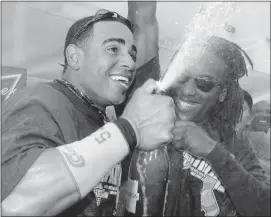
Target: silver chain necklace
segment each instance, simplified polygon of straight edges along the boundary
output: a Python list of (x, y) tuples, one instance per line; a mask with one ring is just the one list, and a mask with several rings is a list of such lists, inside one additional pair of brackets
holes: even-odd
[(106, 115), (104, 111), (103, 111), (99, 108), (95, 104), (89, 97), (84, 94), (77, 88), (74, 85), (67, 81), (63, 79), (61, 80), (57, 79), (55, 81), (60, 83), (64, 85), (80, 99), (81, 101), (89, 106), (93, 107), (97, 113), (100, 118), (106, 123), (110, 121)]

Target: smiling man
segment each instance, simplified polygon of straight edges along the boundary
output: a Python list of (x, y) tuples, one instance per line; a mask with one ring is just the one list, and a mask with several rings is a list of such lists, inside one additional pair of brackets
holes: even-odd
[(171, 162), (165, 213), (168, 216), (270, 216), (270, 186), (269, 178), (265, 175), (258, 158), (250, 147), (248, 140), (242, 137), (235, 130), (236, 125), (239, 121), (242, 114), (243, 100), (243, 93), (237, 81), (247, 73), (246, 65), (243, 55), (247, 57), (248, 61), (252, 64), (246, 53), (237, 45), (223, 38), (213, 36), (206, 39), (205, 43), (195, 47), (186, 57), (189, 62), (183, 69), (181, 77), (172, 88), (169, 93), (174, 99), (176, 106), (176, 112), (179, 120), (175, 124), (173, 144), (173, 148), (169, 150)]
[[(158, 156), (150, 154), (143, 157), (139, 154), (131, 164), (131, 177), (133, 181), (128, 190), (130, 196), (126, 207), (129, 212), (129, 216), (138, 216), (142, 215), (157, 216), (270, 216), (270, 182), (248, 140), (240, 135), (235, 131), (236, 125), (240, 120), (242, 114), (243, 100), (243, 93), (239, 85), (239, 79), (247, 74), (247, 70), (244, 55), (253, 67), (252, 62), (245, 52), (237, 45), (225, 39), (213, 36), (195, 43), (186, 55), (186, 63), (180, 72), (180, 77), (167, 93), (174, 99), (176, 113), (178, 120), (173, 131), (173, 142), (167, 146), (170, 165), (164, 160), (165, 152)], [(158, 181), (167, 179), (166, 194), (161, 193), (164, 183)]]
[[(9, 216), (111, 216), (115, 214), (118, 202), (122, 173), (121, 161), (136, 147), (145, 150), (153, 150), (172, 138), (172, 130), (175, 118), (174, 105), (170, 97), (152, 94), (157, 87), (153, 79), (148, 80), (130, 96), (121, 115), (115, 122), (109, 122), (104, 111), (108, 105), (115, 106), (121, 104), (125, 101), (128, 90), (134, 87), (136, 72), (137, 45), (141, 34), (145, 34), (144, 28), (140, 29), (142, 23), (138, 23), (137, 29), (133, 35), (134, 28), (130, 22), (116, 13), (100, 9), (94, 16), (83, 18), (73, 24), (67, 34), (64, 49), (65, 64), (62, 79), (47, 83), (30, 86), (16, 93), (4, 104), (2, 116), (3, 125), (2, 132), (2, 216)], [(129, 9), (135, 13), (137, 8)], [(143, 64), (151, 59), (144, 60)], [(144, 79), (139, 80), (143, 83)]]
[[(79, 43), (72, 41), (76, 39), (68, 37), (73, 34), (74, 28), (69, 30), (65, 48), (67, 63), (71, 62), (74, 70), (79, 70), (83, 72), (83, 76), (78, 76), (80, 72), (74, 73), (70, 70), (65, 69), (63, 77), (66, 80), (70, 81), (75, 86), (80, 86), (85, 95), (91, 96), (91, 98), (99, 107), (104, 108), (109, 105), (117, 105), (121, 103), (125, 100), (126, 93), (135, 78), (135, 74), (136, 64), (135, 64), (137, 52), (133, 36), (130, 29), (125, 27), (122, 22), (113, 22), (105, 18), (105, 22), (99, 22), (94, 26), (90, 36), (91, 40), (88, 42), (81, 42), (82, 44), (87, 43), (83, 49), (78, 48)], [(79, 65), (79, 64), (83, 59), (83, 64)], [(85, 22), (82, 20), (78, 22)]]
[[(224, 61), (216, 56), (216, 54), (209, 52), (207, 54), (205, 49), (199, 46), (194, 48), (193, 48), (189, 54), (189, 57), (191, 57), (190, 67), (186, 69), (186, 71), (182, 73), (181, 77), (177, 84), (171, 89), (171, 93), (174, 99), (175, 104), (178, 108), (178, 115), (181, 120), (187, 120), (194, 119), (194, 121), (201, 121), (204, 119), (207, 112), (210, 112), (210, 109), (217, 103), (214, 101), (214, 97), (220, 95), (219, 88), (222, 84), (224, 74), (223, 74), (226, 67)], [(226, 91), (224, 89), (219, 97), (222, 99), (225, 98)], [(192, 59), (194, 57), (200, 57), (196, 60)]]

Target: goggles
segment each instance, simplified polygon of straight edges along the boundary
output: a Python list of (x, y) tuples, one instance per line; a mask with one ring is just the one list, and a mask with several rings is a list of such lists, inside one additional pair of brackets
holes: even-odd
[(74, 35), (75, 38), (77, 38), (81, 36), (88, 28), (90, 25), (99, 21), (106, 20), (110, 20), (110, 19), (114, 20), (118, 20), (119, 21), (125, 25), (133, 32), (133, 24), (127, 19), (118, 14), (118, 13), (105, 10), (106, 9), (100, 9), (102, 10), (98, 10), (95, 15), (94, 15), (92, 19), (91, 19), (83, 25), (78, 30)]

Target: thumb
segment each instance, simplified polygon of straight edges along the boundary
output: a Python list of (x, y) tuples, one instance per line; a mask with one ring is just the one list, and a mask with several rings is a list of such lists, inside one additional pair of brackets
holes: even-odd
[(147, 93), (151, 94), (152, 93), (156, 90), (157, 90), (158, 86), (155, 80), (153, 79), (148, 79), (140, 88), (141, 91)]

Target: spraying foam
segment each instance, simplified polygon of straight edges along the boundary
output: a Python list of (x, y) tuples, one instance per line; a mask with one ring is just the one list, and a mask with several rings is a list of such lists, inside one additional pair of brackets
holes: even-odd
[(207, 43), (207, 38), (211, 36), (224, 30), (225, 25), (230, 19), (233, 12), (239, 12), (240, 8), (236, 4), (235, 2), (212, 2), (207, 6), (206, 10), (200, 10), (195, 16), (185, 30), (185, 34), (184, 41), (181, 46), (178, 47), (176, 52), (173, 57), (166, 71), (160, 81), (157, 82), (158, 88), (158, 92), (164, 92), (168, 90), (181, 76), (185, 70), (192, 63), (189, 61), (189, 57), (193, 48), (196, 45), (203, 43)]

